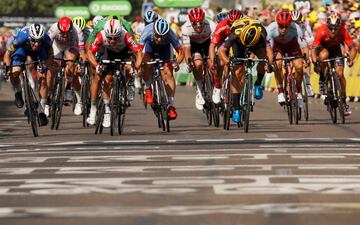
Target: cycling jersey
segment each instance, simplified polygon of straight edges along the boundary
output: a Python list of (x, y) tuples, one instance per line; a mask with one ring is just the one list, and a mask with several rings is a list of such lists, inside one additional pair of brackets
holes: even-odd
[[(300, 27), (300, 26), (293, 22), (291, 22), (290, 26), (287, 31), (285, 35), (281, 36), (280, 37), (279, 28), (277, 22), (272, 22), (267, 28), (267, 35), (268, 47), (273, 47), (276, 42), (279, 45), (284, 45), (290, 47), (292, 43), (297, 43), (299, 44), (300, 48), (302, 48), (306, 47), (308, 43), (307, 43), (303, 33)], [(294, 42), (294, 40), (298, 41)]]
[[(108, 19), (109, 18), (102, 18), (93, 29), (89, 36), (88, 37), (88, 43), (91, 44), (93, 43), (95, 39), (97, 34), (103, 30), (104, 26)], [(124, 28), (126, 32), (128, 32), (132, 37), (134, 33), (130, 23), (126, 20), (122, 18), (121, 17), (119, 21), (122, 23), (123, 27), (123, 30)]]
[(215, 45), (220, 46), (230, 34), (230, 27), (226, 18), (219, 23), (217, 25), (213, 34), (211, 38), (211, 43)]
[(184, 46), (190, 46), (190, 41), (196, 43), (200, 44), (205, 42), (206, 41), (211, 38), (211, 36), (214, 31), (216, 26), (214, 22), (205, 19), (204, 22), (205, 23), (204, 26), (203, 30), (199, 33), (195, 31), (190, 21), (187, 21), (182, 27), (183, 42)]
[(323, 25), (317, 30), (315, 35), (315, 39), (312, 46), (315, 48), (323, 47), (328, 49), (339, 45), (343, 43), (344, 43), (349, 47), (353, 45), (354, 43), (348, 31), (347, 31), (343, 25), (340, 26), (338, 31), (334, 38), (330, 38), (330, 32), (326, 23), (325, 25)]
[(155, 54), (158, 54), (160, 59), (166, 61), (170, 60), (173, 56), (173, 52), (172, 47), (178, 52), (180, 51), (181, 45), (180, 41), (176, 35), (175, 32), (170, 29), (161, 43), (155, 43), (153, 33), (149, 34), (144, 40), (144, 50), (145, 54), (152, 56)]
[(49, 31), (49, 35), (54, 44), (61, 49), (68, 47), (75, 48), (83, 48), (84, 44), (83, 40), (84, 40), (82, 31), (81, 30), (78, 26), (72, 26), (72, 29), (68, 32), (68, 36), (64, 38), (64, 37), (58, 27), (57, 23), (55, 23), (50, 27)]
[(310, 25), (306, 20), (305, 22), (303, 22), (299, 24), (298, 24), (303, 32), (303, 33), (308, 44), (309, 45), (311, 45), (312, 44), (314, 40), (314, 36)]
[(49, 55), (52, 51), (52, 42), (48, 34), (46, 32), (38, 50), (32, 50), (30, 42), (29, 32), (29, 28), (25, 28), (20, 31), (7, 50), (9, 53), (11, 57), (12, 61), (12, 65), (15, 66), (21, 65), (22, 62), (26, 61), (27, 56), (29, 56), (34, 60), (38, 59), (41, 61), (45, 61), (48, 57)]
[(145, 40), (150, 36), (153, 34), (153, 29), (154, 23), (149, 23), (151, 24), (146, 25), (144, 29), (141, 34), (140, 39), (138, 43), (142, 48), (143, 48), (145, 44)]
[(110, 45), (107, 38), (106, 39), (105, 31), (102, 31), (96, 35), (94, 42), (90, 45), (89, 49), (94, 55), (98, 50), (99, 48), (103, 46), (107, 49), (111, 50), (113, 52), (120, 52), (127, 48), (129, 48), (133, 53), (137, 53), (141, 49), (138, 45), (133, 39), (131, 35), (123, 29), (122, 29), (120, 37), (116, 40), (116, 44), (114, 45)]
[[(232, 30), (228, 38), (225, 42), (224, 47), (229, 50), (231, 47), (233, 51), (233, 55), (236, 57), (242, 58), (243, 57), (247, 57), (245, 54), (245, 46), (239, 41), (238, 37), (239, 36), (235, 33), (239, 31), (236, 30), (240, 27), (237, 27), (237, 29), (232, 29)], [(267, 33), (265, 28), (260, 24), (261, 28), (260, 38), (257, 44), (249, 48), (249, 49), (251, 52), (255, 52), (255, 50), (261, 48), (265, 48), (266, 46), (266, 41)]]

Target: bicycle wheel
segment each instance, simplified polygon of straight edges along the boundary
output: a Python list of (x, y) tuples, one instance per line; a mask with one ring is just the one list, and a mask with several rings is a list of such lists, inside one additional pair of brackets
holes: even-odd
[(122, 80), (120, 87), (119, 86), (120, 90), (119, 92), (120, 94), (119, 98), (118, 117), (118, 131), (120, 135), (123, 133), (124, 128), (125, 116), (127, 105), (127, 88), (125, 80), (126, 79), (122, 76), (123, 79)]
[[(229, 130), (230, 125), (230, 121), (232, 106), (232, 95), (230, 85), (231, 87), (231, 81), (229, 78), (225, 81), (224, 90), (224, 113), (223, 117), (224, 123), (223, 127), (225, 130)], [(229, 75), (230, 77), (230, 74)]]
[(99, 110), (97, 112), (96, 126), (95, 133), (96, 134), (100, 133), (101, 134), (103, 129), (102, 125), (103, 121), (103, 119), (105, 111), (105, 106), (103, 102), (102, 103), (102, 99), (101, 102), (99, 104)]
[(165, 129), (168, 133), (170, 130), (169, 117), (168, 119), (167, 110), (168, 100), (165, 87), (164, 81), (160, 78), (158, 81), (158, 84), (160, 100), (159, 102), (161, 110), (162, 118), (163, 122), (162, 123), (163, 127), (163, 131), (165, 131)]
[(111, 113), (110, 132), (111, 136), (114, 136), (115, 132), (117, 119), (118, 115), (119, 101), (119, 83), (117, 78), (116, 77), (113, 81), (113, 85), (111, 95), (111, 103), (110, 107)]
[(338, 74), (336, 72), (333, 74), (335, 87), (334, 89), (335, 91), (334, 96), (337, 101), (337, 105), (341, 122), (342, 123), (344, 124), (345, 122), (345, 99), (346, 97), (340, 82)]
[(334, 80), (332, 76), (328, 74), (327, 78), (325, 88), (326, 86), (326, 91), (327, 95), (325, 99), (325, 103), (327, 106), (327, 111), (329, 112), (330, 116), (331, 119), (334, 124), (337, 122), (337, 110), (336, 112), (337, 106), (337, 102), (334, 98), (334, 92), (333, 90), (335, 89), (334, 84)]
[(207, 68), (205, 68), (203, 76), (204, 76), (203, 83), (204, 83), (203, 97), (205, 98), (204, 111), (206, 115), (207, 119), (208, 125), (211, 126), (213, 121), (213, 114), (214, 106), (212, 100), (212, 91), (213, 89), (211, 80), (210, 75), (210, 73)]
[[(306, 89), (306, 81), (307, 80), (303, 79), (303, 95), (302, 93), (304, 103), (304, 107), (303, 109), (304, 113), (304, 117), (307, 122), (309, 118), (309, 112), (308, 99), (309, 101), (308, 95)], [(300, 112), (299, 115), (299, 121), (301, 118), (301, 109), (298, 111)]]
[(290, 79), (291, 91), (291, 98), (292, 112), (293, 122), (295, 122), (295, 124), (298, 124), (299, 116), (298, 118), (298, 113), (299, 109), (297, 100), (296, 91), (295, 81), (294, 79)]
[(251, 90), (252, 86), (251, 82), (252, 82), (250, 77), (248, 76), (252, 76), (251, 74), (247, 74), (245, 80), (245, 82), (243, 90), (243, 103), (242, 108), (243, 112), (243, 122), (244, 132), (246, 132), (247, 134), (249, 127), (250, 115), (252, 103), (252, 96)]
[[(83, 77), (81, 89), (82, 110), (83, 123), (83, 127), (88, 127), (88, 125), (86, 121), (88, 116), (89, 116), (90, 104), (91, 104), (90, 99), (90, 84), (89, 75), (87, 74), (83, 76)], [(85, 73), (87, 73), (87, 69), (85, 69)]]
[(53, 99), (52, 106), (53, 104), (52, 113), (52, 125), (51, 129), (55, 129), (58, 130), (60, 123), (62, 112), (62, 111), (64, 100), (65, 89), (64, 78), (63, 74), (60, 74), (57, 80), (56, 86), (54, 92), (55, 90), (55, 96), (54, 94)]
[(291, 97), (289, 96), (289, 92), (291, 96), (291, 94), (290, 85), (285, 80), (285, 89), (284, 93), (285, 101), (285, 108), (287, 112), (289, 123), (292, 124), (293, 122), (292, 110)]
[(213, 119), (214, 125), (215, 127), (219, 127), (220, 121), (220, 106), (214, 104), (213, 113)]
[(32, 130), (34, 137), (38, 137), (38, 134), (37, 125), (38, 127), (37, 111), (35, 107), (37, 107), (35, 102), (34, 101), (34, 97), (32, 93), (32, 89), (30, 85), (27, 77), (26, 73), (24, 71), (24, 86), (25, 102), (27, 110), (28, 120), (30, 122), (32, 129)]

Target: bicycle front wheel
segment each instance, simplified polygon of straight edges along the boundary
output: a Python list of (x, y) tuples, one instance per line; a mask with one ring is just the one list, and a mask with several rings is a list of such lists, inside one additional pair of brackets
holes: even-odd
[(290, 101), (292, 108), (292, 112), (293, 122), (295, 122), (295, 124), (298, 124), (299, 116), (298, 118), (298, 113), (299, 109), (298, 104), (296, 93), (295, 79), (290, 79), (291, 91), (291, 101)]
[(225, 91), (224, 92), (224, 112), (223, 119), (224, 124), (223, 126), (225, 130), (229, 130), (230, 125), (230, 121), (232, 106), (232, 100), (231, 85), (231, 81), (228, 79), (227, 79), (224, 86)]
[[(246, 79), (245, 78), (245, 83), (243, 91), (243, 97), (244, 95), (242, 108), (243, 112), (242, 111), (243, 115), (244, 131), (245, 132), (247, 133), (249, 128), (250, 115), (252, 103), (252, 99), (251, 86), (252, 88), (251, 80), (248, 76), (249, 76), (248, 74)], [(250, 75), (251, 77), (251, 74)]]
[(337, 98), (337, 105), (341, 122), (344, 124), (345, 122), (345, 97), (346, 99), (345, 93), (341, 85), (338, 74), (336, 73), (334, 73), (334, 80), (335, 86), (334, 90), (335, 90), (334, 96), (336, 100)]
[[(32, 92), (32, 88), (28, 82), (27, 76), (24, 80), (24, 90), (26, 106), (28, 114), (28, 119), (31, 125), (34, 137), (38, 137), (38, 132), (37, 125), (38, 127), (37, 111), (35, 107), (37, 107), (35, 102), (34, 101)], [(24, 75), (25, 76), (26, 76), (25, 72)]]

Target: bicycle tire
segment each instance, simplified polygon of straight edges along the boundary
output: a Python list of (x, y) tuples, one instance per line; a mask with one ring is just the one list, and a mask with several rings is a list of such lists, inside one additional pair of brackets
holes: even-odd
[(119, 99), (118, 114), (118, 131), (119, 135), (123, 134), (125, 121), (125, 116), (127, 105), (127, 87), (124, 75), (122, 77), (122, 81), (119, 87), (120, 89), (119, 93), (120, 93)]
[(105, 106), (103, 102), (101, 101), (99, 105), (100, 105), (99, 110), (97, 112), (96, 125), (95, 134), (102, 133), (102, 124), (105, 111)]
[(170, 125), (168, 122), (169, 119), (167, 113), (167, 107), (168, 101), (165, 86), (164, 82), (161, 77), (158, 81), (159, 93), (160, 97), (160, 101), (159, 101), (161, 109), (162, 119), (163, 131), (165, 131), (169, 132), (170, 130)]
[(83, 77), (81, 89), (82, 110), (83, 126), (83, 127), (87, 127), (89, 126), (86, 121), (89, 115), (90, 105), (91, 107), (90, 96), (90, 83), (87, 67), (85, 67), (85, 74)]
[[(303, 95), (302, 93), (304, 103), (304, 107), (303, 109), (304, 113), (304, 117), (305, 121), (308, 121), (309, 117), (309, 108), (308, 103), (309, 99), (306, 88), (306, 81), (307, 80), (303, 79)], [(301, 119), (301, 110), (299, 110), (300, 114), (299, 119)]]
[(210, 75), (210, 71), (209, 73), (207, 66), (205, 69), (204, 67), (203, 81), (204, 85), (203, 86), (203, 97), (205, 97), (205, 103), (204, 108), (206, 115), (208, 124), (210, 127), (213, 123), (213, 114), (214, 106), (212, 100), (212, 93), (213, 89), (211, 80)]
[[(231, 80), (229, 77), (225, 82), (225, 87), (224, 85), (225, 91), (224, 100), (224, 117), (223, 115), (224, 124), (223, 128), (226, 130), (229, 130), (230, 125), (230, 121), (232, 106), (232, 96), (233, 98), (231, 91)], [(230, 74), (229, 75), (230, 77)]]
[(38, 137), (38, 128), (37, 130), (38, 123), (36, 113), (37, 113), (35, 108), (33, 108), (37, 106), (36, 105), (33, 100), (33, 95), (31, 91), (31, 87), (28, 80), (26, 72), (24, 72), (24, 79), (25, 77), (24, 87), (26, 107), (28, 112), (28, 121), (30, 121), (31, 126), (34, 137)]
[(250, 115), (252, 103), (252, 92), (251, 94), (252, 81), (250, 77), (248, 76), (252, 76), (251, 74), (247, 74), (245, 79), (244, 90), (243, 88), (244, 97), (243, 108), (242, 106), (243, 114), (243, 122), (244, 132), (247, 133), (248, 133), (250, 119)]
[(115, 135), (115, 129), (117, 120), (119, 104), (119, 83), (117, 78), (116, 77), (113, 81), (113, 85), (111, 95), (111, 106), (110, 104), (111, 109), (111, 113), (110, 130), (110, 135), (113, 136)]
[(288, 118), (290, 124), (293, 124), (292, 107), (290, 96), (289, 97), (290, 86), (288, 83), (288, 82), (285, 81), (285, 89), (284, 93), (285, 103), (285, 108), (287, 112)]
[(295, 81), (294, 79), (290, 79), (291, 91), (291, 98), (292, 112), (293, 122), (295, 122), (295, 124), (298, 124), (299, 116), (298, 118), (298, 113), (299, 109), (297, 100), (296, 91)]
[(334, 96), (337, 100), (337, 106), (339, 113), (340, 119), (342, 124), (345, 124), (345, 95), (342, 87), (340, 81), (338, 74), (336, 72), (332, 75), (334, 76), (335, 92), (335, 96)]
[(328, 74), (327, 78), (325, 88), (326, 86), (326, 91), (327, 95), (325, 99), (325, 104), (327, 105), (327, 109), (330, 115), (331, 120), (333, 124), (336, 124), (337, 122), (337, 107), (336, 102), (334, 99), (334, 80), (332, 76)]

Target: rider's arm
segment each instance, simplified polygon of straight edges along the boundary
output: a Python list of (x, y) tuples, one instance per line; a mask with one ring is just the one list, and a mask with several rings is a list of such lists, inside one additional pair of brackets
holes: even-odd
[(314, 42), (312, 43), (311, 56), (312, 62), (315, 64), (317, 61), (317, 57), (319, 49), (320, 49), (323, 35), (322, 36), (323, 32), (320, 29), (319, 27), (319, 31), (318, 29), (315, 35)]
[(136, 55), (136, 58), (135, 67), (138, 72), (139, 70), (140, 69), (143, 56), (142, 50), (140, 46), (135, 41), (130, 33), (126, 32), (125, 35), (125, 42), (132, 52)]
[(88, 58), (89, 61), (95, 68), (98, 64), (96, 60), (95, 54), (101, 46), (103, 43), (103, 38), (101, 33), (98, 33), (93, 43), (87, 48)]
[(191, 50), (190, 41), (190, 37), (188, 33), (187, 23), (186, 23), (182, 26), (182, 30), (183, 36), (182, 35), (183, 45), (183, 49), (185, 57), (185, 61), (187, 64), (188, 66), (191, 62), (188, 60), (191, 59)]
[(171, 44), (178, 54), (177, 58), (176, 59), (176, 63), (179, 64), (181, 63), (184, 57), (184, 54), (183, 49), (181, 45), (180, 39), (176, 36), (176, 33), (172, 30), (170, 30), (169, 33), (169, 39)]

